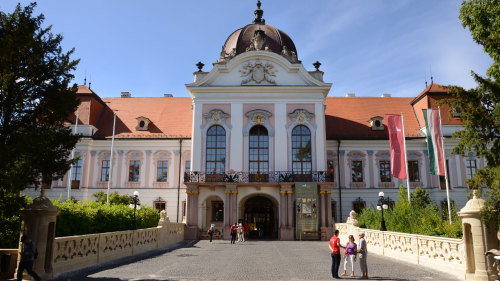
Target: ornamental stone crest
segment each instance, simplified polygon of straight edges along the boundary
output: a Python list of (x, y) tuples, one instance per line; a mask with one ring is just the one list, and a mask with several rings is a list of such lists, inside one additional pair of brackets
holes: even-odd
[(269, 117), (273, 115), (269, 112), (264, 110), (253, 110), (246, 113), (246, 114), (253, 126), (254, 125), (265, 125), (269, 118)]
[(226, 113), (225, 113), (221, 110), (217, 109), (213, 109), (215, 110), (211, 110), (209, 113), (203, 115), (204, 118), (206, 119), (207, 123), (214, 124), (224, 124), (226, 120), (230, 115)]
[(275, 72), (278, 70), (274, 70), (274, 66), (272, 64), (268, 63), (263, 64), (258, 58), (255, 63), (249, 62), (243, 65), (240, 73), (242, 73), (241, 77), (248, 77), (242, 80), (241, 84), (247, 84), (253, 82), (260, 84), (263, 82), (267, 82), (270, 84), (275, 84), (275, 80), (271, 79), (271, 77), (276, 77)]
[(301, 124), (310, 123), (312, 118), (313, 116), (314, 118), (314, 114), (310, 113), (306, 110), (302, 109), (296, 109), (295, 111), (289, 114), (288, 115), (292, 122), (296, 124)]
[(288, 59), (291, 63), (300, 63), (300, 62), (297, 57), (296, 53), (293, 51), (288, 50), (287, 46), (283, 46), (282, 52), (282, 56), (283, 56)]
[(251, 42), (250, 46), (246, 48), (246, 52), (251, 51), (258, 50), (262, 50), (262, 46), (263, 47), (266, 40), (266, 36), (264, 31), (262, 30), (256, 30), (254, 34), (254, 36), (251, 40)]
[(224, 63), (230, 60), (234, 57), (236, 56), (236, 48), (233, 48), (231, 52), (230, 53), (226, 53), (224, 49), (224, 46), (222, 46), (222, 50), (220, 54), (219, 61), (218, 59), (217, 63)]

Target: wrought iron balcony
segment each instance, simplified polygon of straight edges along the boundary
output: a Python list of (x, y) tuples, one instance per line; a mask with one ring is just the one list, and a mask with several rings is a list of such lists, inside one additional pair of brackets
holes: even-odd
[(257, 183), (262, 182), (269, 183), (292, 182), (333, 182), (333, 177), (326, 171), (314, 171), (307, 173), (296, 174), (290, 171), (271, 171), (273, 172), (262, 173), (240, 172), (227, 172), (218, 174), (202, 172), (192, 172), (184, 174), (184, 183)]

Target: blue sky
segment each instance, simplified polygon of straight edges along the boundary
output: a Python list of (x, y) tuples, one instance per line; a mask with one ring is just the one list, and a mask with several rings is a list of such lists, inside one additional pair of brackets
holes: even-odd
[[(288, 33), (296, 45), (299, 57), (307, 70), (314, 70), (312, 63), (318, 60), (322, 63), (321, 70), (325, 72), (324, 80), (334, 84), (328, 96), (343, 96), (347, 93), (354, 93), (358, 96), (379, 96), (383, 93), (389, 93), (395, 96), (416, 96), (424, 89), (426, 76), (429, 83), (431, 69), (436, 83), (447, 85), (456, 84), (468, 88), (476, 86), (470, 75), (471, 69), (483, 75), (492, 61), (472, 39), (468, 31), (463, 28), (458, 17), (461, 0), (319, 0), (310, 1), (296, 0), (279, 1), (262, 0), (265, 21)], [(63, 45), (64, 50), (75, 48), (74, 58), (81, 59), (75, 74), (75, 82), (82, 85), (85, 74), (92, 83), (92, 89), (102, 97), (116, 97), (123, 91), (130, 91), (132, 96), (156, 97), (170, 92), (175, 96), (189, 96), (184, 85), (193, 81), (192, 73), (197, 70), (195, 64), (199, 61), (205, 63), (204, 71), (211, 70), (212, 63), (217, 60), (222, 46), (229, 34), (254, 20), (255, 0), (224, 1), (214, 0), (185, 1), (161, 0), (135, 1), (124, 0), (118, 1), (89, 0), (83, 1), (45, 0), (39, 1), (35, 13), (45, 15), (45, 25), (52, 24), (54, 33), (60, 33), (64, 36)], [(11, 13), (18, 1), (3, 0), (0, 4), (0, 11)], [(30, 1), (21, 1), (25, 5)]]

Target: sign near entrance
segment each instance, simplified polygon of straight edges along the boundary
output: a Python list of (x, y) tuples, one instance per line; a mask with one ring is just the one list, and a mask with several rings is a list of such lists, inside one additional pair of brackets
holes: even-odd
[(295, 182), (295, 194), (296, 224), (296, 239), (303, 240), (315, 240), (319, 239), (318, 207), (318, 191), (317, 184), (312, 182)]

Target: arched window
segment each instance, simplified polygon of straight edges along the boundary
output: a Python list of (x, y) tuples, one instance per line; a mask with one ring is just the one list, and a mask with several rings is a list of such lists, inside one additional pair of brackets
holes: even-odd
[(206, 153), (206, 172), (214, 174), (220, 174), (224, 173), (225, 169), (226, 145), (226, 134), (225, 130), (222, 126), (216, 125), (209, 128), (207, 132)]
[(269, 169), (269, 144), (268, 131), (264, 126), (258, 125), (253, 127), (252, 127), (249, 133), (249, 172), (253, 174), (258, 173), (267, 173)]
[(311, 133), (308, 127), (300, 125), (295, 127), (292, 131), (292, 169), (294, 174), (306, 174), (311, 173), (312, 169), (312, 164), (311, 141)]

